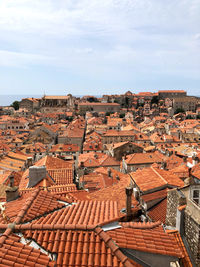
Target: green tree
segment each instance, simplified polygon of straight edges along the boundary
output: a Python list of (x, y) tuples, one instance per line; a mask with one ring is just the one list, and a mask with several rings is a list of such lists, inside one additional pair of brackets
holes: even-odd
[(14, 108), (16, 110), (20, 109), (19, 108), (19, 101), (14, 101), (10, 106)]
[(186, 111), (182, 108), (177, 108), (175, 112), (175, 114), (182, 113), (184, 113)]
[(186, 118), (187, 119), (193, 119), (191, 115), (187, 115)]
[(151, 105), (154, 104), (158, 104), (159, 98), (158, 100), (158, 96), (153, 96), (153, 98), (151, 100)]
[(124, 118), (125, 117), (125, 113), (121, 113), (119, 116), (120, 118)]

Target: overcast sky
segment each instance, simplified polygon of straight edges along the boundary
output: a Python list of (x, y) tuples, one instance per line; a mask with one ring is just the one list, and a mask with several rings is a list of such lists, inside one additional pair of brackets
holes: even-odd
[(122, 93), (129, 90), (133, 92), (144, 91), (156, 91), (162, 89), (185, 89), (190, 94), (200, 94), (200, 0), (70, 0), (0, 0), (0, 94), (44, 94), (66, 94), (70, 93), (74, 95), (87, 94), (99, 95), (105, 93)]

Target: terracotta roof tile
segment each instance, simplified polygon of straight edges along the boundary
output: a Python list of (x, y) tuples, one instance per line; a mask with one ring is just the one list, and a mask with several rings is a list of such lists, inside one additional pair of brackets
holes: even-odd
[(127, 157), (125, 161), (126, 161), (126, 163), (131, 165), (140, 164), (145, 164), (149, 163), (160, 162), (162, 161), (162, 156), (161, 158), (160, 152), (159, 154), (156, 150), (156, 152), (148, 153), (138, 153), (132, 154), (125, 156)]
[(153, 200), (166, 198), (168, 190), (166, 187), (165, 189), (161, 190), (151, 193), (143, 195), (140, 197), (146, 202), (148, 202)]
[(165, 224), (167, 208), (167, 198), (166, 198), (162, 200), (157, 204), (149, 210), (148, 211), (148, 215), (152, 220), (156, 222), (156, 221), (160, 221)]
[[(57, 253), (58, 257), (56, 262), (58, 267), (61, 266), (92, 266), (96, 267), (101, 266), (107, 267), (108, 266), (128, 266), (132, 267), (141, 266), (134, 263), (135, 262), (130, 263), (128, 259), (119, 249), (113, 242), (109, 236), (104, 232), (97, 233), (93, 231), (76, 230), (70, 229), (66, 231), (60, 230), (56, 231), (58, 232), (52, 231), (46, 232), (42, 230), (38, 230), (36, 235), (27, 230), (25, 233), (25, 237), (29, 239), (33, 239), (48, 252), (52, 252)], [(49, 241), (44, 243), (44, 238)]]
[(79, 156), (79, 167), (82, 161), (83, 165), (84, 163), (84, 167), (91, 167), (96, 168), (101, 166), (102, 167), (106, 167), (119, 166), (120, 164), (120, 162), (115, 160), (114, 158), (104, 153), (100, 153), (90, 152), (89, 153), (81, 154)]
[(165, 188), (169, 186), (181, 187), (184, 186), (184, 182), (177, 176), (175, 175), (170, 171), (165, 171), (165, 170), (153, 167), (149, 167), (151, 168), (145, 168), (141, 170), (137, 170), (136, 172), (129, 173), (132, 179), (137, 185), (140, 189), (141, 191), (146, 192), (151, 190), (156, 191), (155, 189), (158, 188)]
[[(130, 184), (130, 179), (129, 175), (125, 174), (124, 174), (120, 176), (120, 181), (112, 186), (105, 188), (102, 189), (95, 192), (90, 193), (88, 196), (89, 199), (98, 200), (110, 200), (117, 201), (117, 206), (119, 211), (126, 207), (126, 202), (125, 187), (129, 186)], [(137, 202), (133, 196), (132, 197), (132, 203), (133, 205), (137, 205)]]
[(175, 232), (169, 232), (169, 234), (175, 237), (179, 246), (179, 247), (181, 250), (184, 256), (182, 260), (184, 266), (188, 267), (192, 267), (193, 266), (189, 256), (186, 249), (182, 239), (179, 232), (177, 231), (173, 231)]
[(55, 266), (55, 262), (50, 260), (50, 258), (46, 255), (42, 253), (38, 250), (27, 245), (22, 244), (20, 241), (20, 237), (13, 235), (8, 236), (3, 243), (0, 248), (0, 266), (39, 266), (47, 266), (51, 267)]
[(50, 214), (39, 219), (35, 221), (35, 223), (42, 224), (64, 224), (77, 225), (75, 224), (82, 225), (96, 225), (101, 223), (105, 221), (111, 220), (119, 217), (118, 209), (117, 206), (117, 202), (113, 201), (78, 201), (78, 203), (60, 210), (56, 211), (52, 214)]
[(4, 223), (3, 224), (12, 222), (17, 221), (18, 223), (22, 221), (23, 222), (25, 222), (30, 221), (43, 215), (53, 211), (61, 208), (65, 206), (65, 204), (59, 202), (57, 197), (49, 193), (44, 191), (35, 190), (28, 193), (24, 194), (19, 198), (13, 201), (5, 203), (5, 209), (3, 213), (1, 213), (0, 218), (0, 223)]
[(179, 258), (183, 258), (183, 254), (179, 247), (175, 238), (166, 233), (160, 231), (157, 231), (155, 227), (155, 229), (141, 229), (126, 228), (122, 228), (113, 230), (107, 232), (112, 238), (120, 248), (127, 248), (135, 250), (143, 251), (152, 253), (159, 254), (174, 256)]
[(121, 225), (125, 228), (141, 229), (152, 229), (156, 228), (156, 230), (160, 230), (159, 229), (163, 232), (163, 228), (160, 221), (155, 221), (157, 222), (145, 222), (147, 223), (143, 222), (121, 222), (120, 225)]

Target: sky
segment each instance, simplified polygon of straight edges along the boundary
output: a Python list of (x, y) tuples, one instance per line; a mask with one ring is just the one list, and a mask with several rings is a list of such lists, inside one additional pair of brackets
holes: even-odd
[(184, 89), (191, 95), (200, 94), (200, 0), (70, 0), (0, 0), (0, 94), (10, 95), (27, 94), (34, 95), (38, 94), (63, 95), (70, 93), (74, 95), (82, 95), (86, 94), (99, 95), (107, 93), (112, 94), (124, 93), (129, 90), (133, 93), (143, 91), (155, 91), (169, 89)]

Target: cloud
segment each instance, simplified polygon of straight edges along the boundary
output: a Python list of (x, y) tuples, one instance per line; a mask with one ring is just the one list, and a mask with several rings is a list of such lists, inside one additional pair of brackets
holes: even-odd
[(6, 0), (0, 2), (0, 66), (11, 66), (17, 68), (31, 67), (35, 65), (48, 66), (65, 70), (78, 75), (82, 74), (95, 77), (101, 75), (102, 79), (114, 79), (120, 75), (131, 81), (132, 73), (140, 75), (144, 79), (145, 75), (156, 75), (165, 73), (177, 76), (185, 75), (195, 79), (199, 76), (200, 62), (199, 54), (200, 0), (185, 0), (181, 1), (175, 0), (122, 0), (43, 0)]
[(9, 67), (25, 67), (29, 65), (40, 64), (47, 64), (50, 60), (51, 59), (42, 55), (34, 54), (20, 53), (3, 50), (0, 50), (0, 66)]

